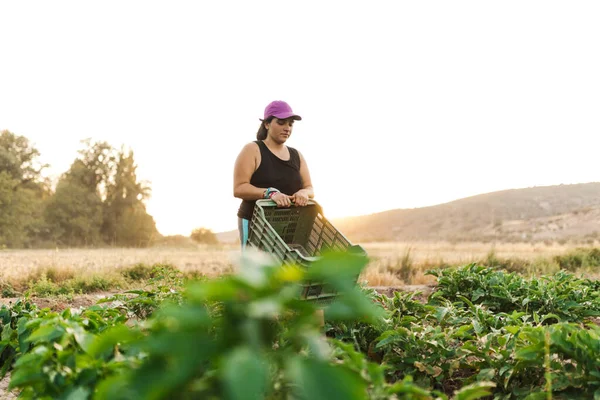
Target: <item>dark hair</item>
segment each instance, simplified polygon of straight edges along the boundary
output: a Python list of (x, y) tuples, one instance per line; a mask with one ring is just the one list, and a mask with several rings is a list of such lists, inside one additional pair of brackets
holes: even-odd
[(265, 125), (265, 123), (270, 123), (274, 118), (275, 117), (271, 116), (265, 120), (261, 121), (261, 124), (257, 132), (257, 140), (263, 140), (267, 138), (267, 133), (268, 131)]

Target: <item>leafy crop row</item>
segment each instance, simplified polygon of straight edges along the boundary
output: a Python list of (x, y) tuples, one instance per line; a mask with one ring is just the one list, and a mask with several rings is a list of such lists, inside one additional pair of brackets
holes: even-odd
[[(185, 283), (176, 271), (162, 267), (155, 271), (150, 287), (114, 296), (85, 310), (65, 310), (61, 314), (39, 309), (25, 299), (0, 310), (1, 325), (0, 360), (4, 372), (12, 368), (11, 385), (26, 399), (165, 399), (169, 398), (240, 399), (446, 399), (469, 400), (487, 397), (496, 399), (577, 398), (600, 398), (600, 331), (593, 318), (600, 313), (599, 284), (564, 273), (538, 279), (525, 279), (518, 275), (471, 265), (455, 269), (431, 272), (439, 279), (437, 288), (425, 302), (416, 300), (418, 294), (397, 292), (392, 298), (355, 285), (353, 279), (367, 263), (364, 258), (354, 255), (332, 254), (317, 262), (307, 271), (292, 267), (281, 267), (249, 254), (240, 273), (218, 279)], [(298, 300), (300, 284), (305, 279), (320, 280), (339, 290), (340, 298), (326, 307), (325, 333), (314, 316), (318, 305)]]

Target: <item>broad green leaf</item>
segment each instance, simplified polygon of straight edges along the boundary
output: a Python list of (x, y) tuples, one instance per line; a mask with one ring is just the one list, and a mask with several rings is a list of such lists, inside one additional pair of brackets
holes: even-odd
[(549, 397), (548, 396), (546, 392), (536, 392), (528, 395), (523, 399), (526, 400), (545, 400)]
[(381, 334), (376, 340), (377, 344), (376, 343), (376, 348), (378, 349), (390, 343), (393, 343), (407, 337), (411, 335), (410, 331), (403, 327), (401, 327), (394, 331), (387, 331)]
[(16, 370), (12, 372), (9, 387), (9, 391), (17, 387), (21, 387), (34, 384), (38, 382), (42, 382), (47, 378), (45, 374), (41, 372), (40, 368), (24, 367)]
[(346, 369), (342, 366), (333, 366), (327, 363), (309, 359), (303, 359), (297, 356), (287, 362), (286, 374), (295, 385), (294, 388), (298, 399), (307, 400), (329, 400), (333, 399), (356, 400), (367, 399), (366, 384), (360, 376)]
[(513, 335), (516, 335), (521, 329), (521, 327), (517, 326), (505, 326), (504, 328), (505, 330)]
[(24, 333), (28, 328), (27, 323), (28, 325), (29, 319), (30, 318), (24, 317), (23, 317), (18, 320), (17, 325), (18, 334), (20, 335)]
[(187, 285), (185, 293), (187, 298), (194, 303), (203, 304), (208, 301), (221, 301), (230, 300), (238, 298), (241, 293), (240, 287), (229, 278), (219, 278), (212, 281), (206, 282), (193, 282)]
[(57, 326), (48, 324), (40, 327), (31, 333), (27, 339), (28, 342), (46, 341), (50, 341), (57, 338), (61, 337), (65, 332), (64, 328)]
[[(400, 381), (395, 383), (388, 388), (387, 392), (390, 394), (400, 394), (409, 395), (405, 397), (409, 399), (420, 400), (431, 400), (432, 397), (430, 392), (413, 383), (412, 378), (409, 376)], [(406, 398), (403, 396), (399, 398)]]
[(475, 332), (477, 335), (481, 335), (482, 331), (483, 333), (484, 328), (480, 323), (478, 320), (473, 318), (471, 321)]
[(455, 338), (465, 339), (466, 338), (472, 337), (472, 335), (468, 333), (473, 329), (474, 329), (472, 324), (467, 324), (461, 326), (453, 332), (451, 336)]
[(467, 304), (470, 309), (474, 311), (476, 310), (475, 306), (474, 305), (470, 300), (465, 297), (461, 295), (458, 295), (457, 297)]
[(136, 394), (127, 383), (131, 381), (131, 376), (127, 374), (110, 377), (100, 382), (97, 387), (94, 396), (94, 400), (117, 400), (134, 399), (136, 398)]
[(85, 352), (89, 351), (89, 347), (92, 342), (94, 338), (94, 335), (85, 331), (82, 326), (77, 326), (73, 328), (73, 333), (75, 340), (83, 350)]
[(445, 307), (437, 307), (435, 315), (436, 318), (439, 323), (443, 323), (442, 322), (448, 313), (449, 312), (449, 308)]
[(0, 370), (0, 379), (4, 378), (6, 375), (9, 369), (12, 368), (12, 364), (14, 360), (16, 355), (14, 350), (12, 350), (8, 355), (3, 353), (2, 357), (6, 359), (3, 360), (3, 364)]
[(2, 324), (8, 324), (11, 320), (11, 312), (6, 306), (2, 306), (0, 309), (0, 319)]
[(114, 350), (115, 346), (120, 344), (127, 343), (137, 337), (139, 336), (125, 325), (120, 325), (110, 328), (94, 338), (89, 345), (87, 353), (96, 358), (105, 353)]
[(552, 319), (556, 319), (559, 324), (561, 322), (561, 318), (558, 315), (551, 313), (549, 314), (544, 315), (540, 322), (540, 323), (544, 323), (547, 320)]
[(277, 298), (274, 297), (270, 298), (266, 298), (259, 300), (251, 302), (248, 309), (248, 315), (253, 318), (275, 318), (281, 313), (282, 309), (282, 305)]
[(479, 381), (492, 381), (496, 375), (497, 371), (493, 368), (488, 368), (486, 369), (482, 369), (479, 373), (477, 377)]
[(483, 289), (479, 288), (474, 291), (471, 297), (472, 301), (475, 302), (480, 298), (485, 296), (486, 294), (486, 293)]
[(326, 316), (328, 320), (336, 321), (351, 320), (366, 321), (372, 323), (376, 323), (382, 319), (386, 314), (385, 310), (379, 305), (368, 299), (357, 287), (352, 287), (342, 294), (325, 309)]
[(309, 351), (312, 356), (320, 360), (327, 361), (331, 356), (331, 350), (325, 338), (321, 334), (316, 331), (308, 331), (304, 333), (303, 332), (302, 336), (306, 343)]
[(520, 349), (515, 353), (515, 358), (521, 360), (533, 361), (537, 360), (541, 363), (544, 358), (544, 343), (538, 343), (538, 344), (527, 346)]
[(76, 388), (69, 393), (61, 397), (65, 400), (88, 400), (91, 392), (92, 391), (88, 388), (81, 387), (81, 386)]
[(247, 347), (243, 347), (234, 350), (226, 356), (223, 362), (222, 377), (228, 399), (235, 400), (244, 400), (263, 399), (267, 396), (268, 378), (268, 371), (269, 365), (266, 359), (259, 354), (251, 350)]
[(307, 272), (306, 278), (310, 280), (322, 281), (343, 292), (348, 291), (356, 285), (357, 278), (367, 264), (368, 260), (366, 256), (359, 254), (353, 254), (346, 252), (331, 252), (325, 254), (311, 265)]
[(1, 338), (2, 339), (0, 340), (9, 342), (11, 339), (12, 334), (14, 330), (12, 329), (10, 324), (5, 324), (2, 330)]
[(503, 376), (505, 373), (513, 368), (513, 366), (509, 365), (504, 365), (501, 369), (500, 367), (499, 374), (501, 376)]
[(491, 389), (495, 388), (496, 384), (492, 382), (484, 382), (477, 382), (466, 386), (462, 388), (456, 392), (455, 400), (473, 400), (480, 399), (487, 396), (491, 395)]

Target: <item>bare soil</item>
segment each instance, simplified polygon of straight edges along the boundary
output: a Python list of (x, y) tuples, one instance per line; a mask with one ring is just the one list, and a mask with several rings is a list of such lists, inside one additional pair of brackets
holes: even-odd
[(10, 373), (8, 373), (4, 378), (0, 379), (0, 400), (9, 400), (16, 399), (18, 395), (19, 394), (15, 391), (8, 391), (8, 387), (10, 380)]
[[(77, 308), (81, 307), (85, 308), (94, 305), (101, 299), (112, 295), (119, 292), (99, 292), (92, 294), (76, 295), (69, 298), (63, 297), (31, 297), (30, 300), (40, 308), (49, 308), (53, 311), (61, 311), (67, 308)], [(20, 298), (0, 298), (0, 305), (8, 305), (15, 302)]]

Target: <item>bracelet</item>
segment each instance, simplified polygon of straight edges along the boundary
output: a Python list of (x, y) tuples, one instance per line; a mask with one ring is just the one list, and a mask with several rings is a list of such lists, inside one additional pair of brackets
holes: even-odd
[(269, 187), (264, 193), (264, 197), (265, 199), (269, 199), (270, 198), (272, 193), (280, 192), (279, 191), (279, 190), (275, 188)]
[(273, 191), (269, 193), (268, 198), (271, 199), (272, 199), (272, 198), (276, 193), (280, 193), (277, 191)]

